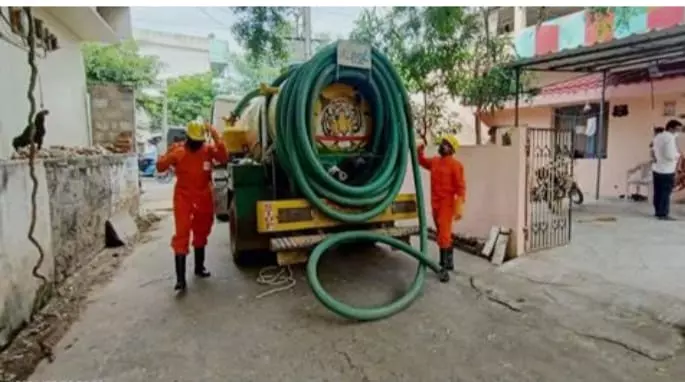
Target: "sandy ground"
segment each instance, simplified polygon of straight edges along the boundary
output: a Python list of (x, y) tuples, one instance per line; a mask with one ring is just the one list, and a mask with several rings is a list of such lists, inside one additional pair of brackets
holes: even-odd
[[(226, 224), (216, 224), (208, 249), (208, 265), (214, 276), (207, 280), (190, 280), (188, 295), (176, 299), (172, 289), (172, 256), (168, 245), (173, 221), (167, 217), (149, 241), (140, 244), (126, 260), (110, 284), (91, 294), (88, 308), (54, 350), (55, 361), (41, 363), (31, 380), (176, 381), (529, 381), (685, 381), (681, 332), (672, 324), (663, 323), (648, 314), (574, 294), (552, 284), (546, 286), (492, 269), (483, 261), (464, 254), (456, 257), (459, 272), (449, 284), (442, 284), (430, 273), (423, 294), (409, 309), (386, 320), (370, 323), (353, 323), (337, 317), (320, 305), (309, 290), (302, 267), (294, 267), (295, 287), (260, 299), (256, 296), (271, 288), (256, 283), (258, 269), (237, 269), (231, 261)], [(410, 258), (380, 249), (350, 254), (330, 254), (321, 264), (322, 283), (339, 299), (360, 305), (369, 305), (390, 300), (402, 293), (412, 278), (416, 267)], [(157, 185), (146, 188), (145, 205), (161, 211), (168, 208), (169, 189)]]

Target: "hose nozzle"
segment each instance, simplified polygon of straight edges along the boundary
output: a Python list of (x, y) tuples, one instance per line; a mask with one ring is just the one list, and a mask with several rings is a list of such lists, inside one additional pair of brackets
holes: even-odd
[(330, 167), (328, 171), (329, 174), (336, 177), (339, 181), (343, 182), (347, 181), (348, 177), (348, 174), (340, 169), (338, 166), (334, 165), (335, 166)]

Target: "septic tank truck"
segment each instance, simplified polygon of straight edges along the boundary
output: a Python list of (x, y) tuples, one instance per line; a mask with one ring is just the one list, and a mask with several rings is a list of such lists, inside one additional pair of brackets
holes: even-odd
[[(215, 187), (224, 190), (227, 208), (232, 256), (237, 266), (245, 265), (256, 253), (273, 252), (280, 266), (307, 262), (307, 277), (316, 297), (328, 308), (345, 317), (358, 320), (372, 320), (385, 317), (405, 308), (420, 294), (428, 267), (439, 274), (441, 281), (448, 281), (449, 275), (427, 256), (427, 226), (408, 95), (395, 70), (385, 55), (370, 46), (350, 41), (338, 41), (327, 46), (306, 62), (290, 67), (270, 84), (263, 84), (242, 98), (228, 116), (224, 116), (223, 138), (231, 159), (225, 170), (224, 182), (217, 181)], [(417, 259), (419, 263), (414, 281), (406, 295), (387, 305), (371, 308), (355, 308), (335, 300), (322, 288), (317, 276), (317, 265), (320, 258), (328, 249), (342, 244), (375, 243), (387, 244)], [(409, 165), (414, 175), (416, 194), (403, 194), (399, 192)], [(410, 247), (411, 235), (419, 235), (420, 249)], [(418, 219), (418, 225), (397, 225), (398, 221)]]

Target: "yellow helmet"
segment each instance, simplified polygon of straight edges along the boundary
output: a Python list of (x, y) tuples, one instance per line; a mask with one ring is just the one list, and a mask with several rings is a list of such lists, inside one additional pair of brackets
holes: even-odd
[(187, 124), (186, 129), (186, 134), (188, 139), (198, 141), (204, 141), (205, 139), (206, 128), (204, 124), (200, 122), (196, 121), (192, 121)]
[(446, 141), (452, 148), (455, 151), (459, 148), (460, 144), (458, 139), (455, 135), (446, 134), (441, 138), (441, 142)]

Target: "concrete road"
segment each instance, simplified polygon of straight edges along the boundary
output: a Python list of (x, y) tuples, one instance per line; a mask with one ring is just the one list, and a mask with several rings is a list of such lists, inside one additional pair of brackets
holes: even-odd
[[(236, 269), (229, 254), (227, 224), (216, 224), (208, 250), (208, 265), (214, 276), (207, 280), (190, 280), (188, 294), (180, 299), (173, 296), (172, 257), (168, 244), (173, 222), (168, 217), (154, 234), (154, 239), (140, 245), (108, 287), (93, 293), (88, 309), (56, 348), (56, 362), (41, 364), (31, 380), (178, 381), (291, 381), (295, 382), (316, 381), (589, 381), (684, 381), (685, 372), (681, 357), (658, 363), (613, 341), (594, 339), (563, 323), (563, 318), (591, 308), (578, 303), (572, 306), (517, 305), (521, 299), (503, 303), (487, 298), (473, 288), (470, 276), (488, 267), (480, 260), (465, 255), (456, 257), (462, 272), (448, 284), (441, 284), (430, 274), (422, 297), (404, 312), (385, 320), (371, 323), (354, 323), (339, 318), (319, 304), (309, 290), (302, 267), (294, 267), (296, 284), (292, 289), (261, 298), (255, 297), (271, 288), (256, 283), (257, 271)], [(336, 297), (355, 304), (368, 305), (387, 301), (401, 294), (413, 276), (416, 264), (400, 254), (377, 250), (353, 254), (333, 254), (322, 261), (322, 281)], [(578, 324), (594, 328), (592, 318)]]

